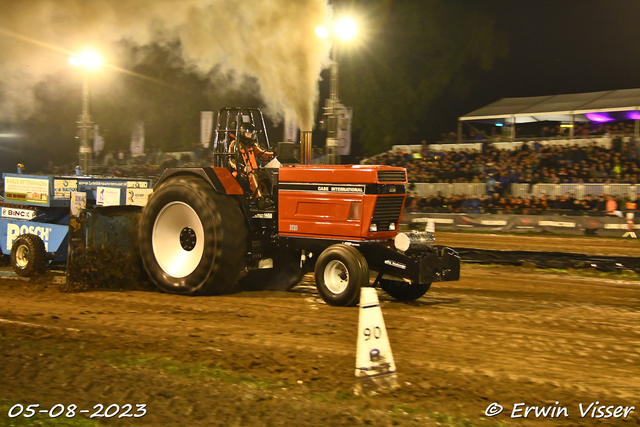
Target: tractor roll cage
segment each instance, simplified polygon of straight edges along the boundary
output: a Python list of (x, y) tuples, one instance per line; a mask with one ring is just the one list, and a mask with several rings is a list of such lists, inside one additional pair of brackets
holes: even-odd
[(243, 123), (249, 123), (253, 125), (255, 129), (259, 145), (264, 149), (271, 149), (262, 112), (259, 108), (251, 107), (231, 107), (220, 109), (217, 113), (216, 124), (213, 143), (214, 161), (214, 166), (229, 168), (229, 157), (234, 156), (237, 165), (240, 157), (239, 150), (230, 151), (230, 145), (232, 141), (238, 137), (239, 129)]

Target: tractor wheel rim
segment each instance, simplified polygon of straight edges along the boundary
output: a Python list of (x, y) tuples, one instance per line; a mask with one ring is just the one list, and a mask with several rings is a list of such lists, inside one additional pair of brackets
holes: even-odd
[[(154, 224), (152, 236), (152, 244), (153, 252), (157, 262), (164, 272), (175, 278), (183, 278), (193, 273), (201, 261), (204, 251), (204, 231), (202, 223), (198, 215), (192, 207), (182, 202), (173, 202), (166, 205), (158, 214)], [(188, 244), (185, 242), (185, 233), (189, 235)]]
[(324, 281), (328, 290), (334, 294), (341, 294), (347, 289), (349, 282), (349, 273), (345, 264), (338, 260), (332, 260), (327, 265), (324, 271)]
[(23, 269), (28, 265), (30, 257), (30, 252), (28, 247), (23, 245), (22, 245), (17, 248), (16, 253), (16, 264), (19, 268)]

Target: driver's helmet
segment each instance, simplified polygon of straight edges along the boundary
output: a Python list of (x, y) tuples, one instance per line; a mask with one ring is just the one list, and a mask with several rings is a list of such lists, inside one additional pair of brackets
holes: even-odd
[(247, 146), (250, 146), (256, 142), (256, 131), (254, 126), (250, 123), (244, 123), (240, 126), (239, 133), (239, 138), (240, 142)]

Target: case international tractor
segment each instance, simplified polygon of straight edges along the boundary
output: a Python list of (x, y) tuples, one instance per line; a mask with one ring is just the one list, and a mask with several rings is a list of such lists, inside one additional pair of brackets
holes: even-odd
[[(360, 165), (309, 165), (311, 132), (302, 132), (301, 143), (279, 143), (273, 148), (269, 141), (262, 113), (258, 108), (234, 107), (218, 111), (213, 144), (215, 162), (213, 167), (167, 169), (158, 182), (143, 212), (140, 227), (140, 248), (144, 266), (151, 279), (164, 292), (188, 295), (218, 295), (241, 289), (288, 290), (300, 282), (304, 274), (314, 271), (317, 290), (326, 303), (335, 306), (357, 305), (361, 287), (379, 286), (395, 299), (403, 301), (415, 300), (428, 292), (432, 282), (459, 280), (460, 259), (452, 248), (436, 246), (432, 235), (426, 232), (397, 233), (405, 199), (406, 170), (400, 167)], [(255, 145), (242, 143), (241, 136), (247, 129), (255, 131)], [(296, 152), (299, 148), (304, 164), (298, 161)]]

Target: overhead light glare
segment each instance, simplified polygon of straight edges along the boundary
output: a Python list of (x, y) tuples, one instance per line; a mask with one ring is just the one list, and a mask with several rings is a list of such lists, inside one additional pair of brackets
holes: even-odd
[(327, 38), (329, 35), (329, 33), (327, 29), (323, 27), (317, 27), (315, 31), (318, 36), (322, 38)]
[(357, 25), (352, 19), (348, 18), (344, 18), (337, 22), (335, 25), (336, 34), (343, 40), (351, 40), (356, 37), (357, 31)]
[(94, 52), (85, 52), (75, 57), (69, 59), (70, 64), (74, 66), (82, 66), (88, 68), (98, 68), (101, 64), (101, 60), (99, 56)]

